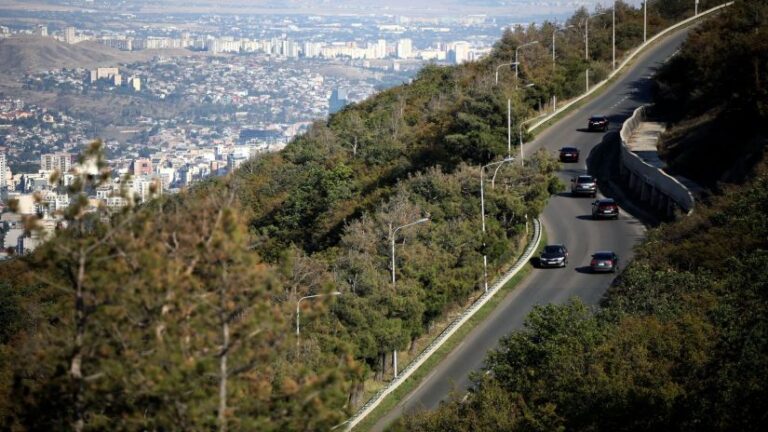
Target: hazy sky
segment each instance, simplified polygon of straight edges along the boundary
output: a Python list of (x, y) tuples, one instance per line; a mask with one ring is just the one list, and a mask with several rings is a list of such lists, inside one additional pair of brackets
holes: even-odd
[[(567, 16), (580, 6), (586, 6), (592, 9), (596, 4), (610, 5), (612, 0), (125, 0), (118, 9), (133, 12), (186, 12), (236, 14), (259, 13), (357, 14), (393, 14), (431, 16), (459, 16), (467, 14), (484, 14), (492, 16), (504, 15), (525, 18), (530, 17)], [(55, 0), (0, 0), (0, 7), (25, 8), (33, 8), (37, 5), (46, 8), (70, 8)], [(85, 7), (102, 4), (104, 1), (70, 0), (69, 5), (80, 3)], [(640, 0), (628, 0), (629, 4), (640, 4)]]

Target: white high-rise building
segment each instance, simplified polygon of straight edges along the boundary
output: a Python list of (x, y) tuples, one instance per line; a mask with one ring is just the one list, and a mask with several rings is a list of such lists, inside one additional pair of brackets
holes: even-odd
[(375, 49), (374, 58), (381, 59), (385, 58), (387, 55), (387, 45), (386, 40), (382, 39), (379, 39), (376, 44)]
[(466, 62), (470, 60), (470, 49), (471, 47), (469, 43), (464, 41), (459, 41), (448, 44), (448, 60), (455, 64), (460, 64)]
[(322, 51), (323, 44), (318, 42), (304, 42), (302, 50), (303, 56), (307, 58), (314, 58), (319, 57)]
[(71, 27), (66, 27), (64, 30), (64, 42), (68, 43), (69, 44), (73, 44), (77, 42), (76, 32), (76, 28), (69, 26)]
[(6, 190), (8, 184), (7, 179), (7, 173), (8, 169), (7, 160), (5, 153), (0, 153), (0, 195)]
[(412, 39), (400, 39), (397, 44), (396, 49), (396, 56), (401, 59), (411, 58), (413, 49), (412, 44)]
[(40, 171), (51, 172), (55, 170), (62, 174), (69, 172), (72, 167), (72, 157), (69, 153), (63, 152), (57, 152), (59, 153), (45, 154), (41, 154), (41, 164)]

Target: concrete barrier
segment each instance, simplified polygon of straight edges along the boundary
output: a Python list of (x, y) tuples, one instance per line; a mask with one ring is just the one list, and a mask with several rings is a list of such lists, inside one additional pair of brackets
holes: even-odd
[(626, 180), (632, 190), (638, 192), (641, 200), (664, 212), (670, 216), (674, 213), (674, 208), (677, 207), (687, 214), (692, 213), (695, 205), (694, 197), (690, 190), (679, 181), (662, 170), (647, 163), (639, 156), (629, 149), (628, 143), (637, 127), (646, 119), (646, 112), (647, 106), (638, 107), (629, 119), (625, 121), (620, 132), (621, 142), (620, 156), (622, 177)]

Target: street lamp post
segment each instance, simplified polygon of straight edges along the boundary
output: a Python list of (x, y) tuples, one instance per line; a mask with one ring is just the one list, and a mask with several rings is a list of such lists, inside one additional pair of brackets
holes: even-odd
[(552, 54), (553, 70), (556, 64), (556, 33), (574, 27), (571, 25), (561, 28), (559, 28), (555, 27), (552, 34)]
[(585, 58), (588, 62), (589, 60), (589, 18), (599, 16), (605, 14), (605, 12), (602, 12), (594, 14), (590, 15), (588, 14), (585, 21)]
[(398, 227), (392, 230), (392, 226), (390, 223), (391, 240), (391, 255), (392, 279), (393, 289), (396, 283), (395, 268), (395, 240), (397, 231), (404, 228), (423, 223), (428, 222), (430, 219), (427, 217), (418, 220)]
[(511, 66), (514, 64), (512, 63), (505, 63), (497, 66), (495, 73), (495, 85), (498, 85), (499, 75), (499, 69), (502, 67), (507, 66)]
[(541, 116), (533, 118), (524, 121), (519, 124), (519, 134), (520, 150), (521, 166), (525, 167), (524, 166), (524, 162), (523, 143), (524, 145), (522, 131), (523, 126), (527, 124), (540, 118)]
[(300, 304), (302, 300), (315, 298), (329, 296), (337, 296), (343, 293), (336, 291), (331, 293), (323, 294), (318, 294), (301, 297), (297, 302), (296, 311), (296, 332), (297, 338), (300, 334)]
[(648, 39), (648, 0), (643, 1), (643, 42), (647, 41)]
[(540, 43), (539, 42), (538, 40), (534, 41), (523, 44), (515, 48), (515, 62), (513, 63), (515, 67), (515, 74), (516, 84), (518, 79), (519, 71), (519, 50), (525, 47)]
[(698, 10), (699, 0), (694, 0), (694, 16), (697, 16), (698, 14)]
[(613, 70), (617, 69), (616, 68), (616, 3), (615, 0), (612, 9), (612, 62)]
[(485, 169), (496, 165), (500, 165), (514, 160), (510, 155), (508, 157), (500, 161), (490, 163), (481, 167), (480, 177), (481, 215), (483, 243), (483, 257), (484, 279), (484, 289), (486, 293), (488, 291), (487, 268), (487, 255), (485, 249), (486, 246), (485, 241), (486, 226), (485, 221), (484, 198), (484, 175)]
[[(391, 271), (393, 290), (396, 284), (395, 255), (395, 245), (396, 233), (401, 229), (430, 221), (430, 217), (425, 217), (410, 223), (397, 227), (393, 231), (392, 224), (389, 225), (390, 229), (391, 251), (391, 265), (392, 271)], [(393, 366), (394, 378), (397, 378), (398, 373), (397, 358), (397, 352), (396, 348), (393, 352)]]

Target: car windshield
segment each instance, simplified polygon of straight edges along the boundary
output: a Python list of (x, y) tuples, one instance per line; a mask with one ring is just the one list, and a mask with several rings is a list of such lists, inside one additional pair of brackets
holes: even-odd
[(561, 246), (546, 246), (544, 249), (544, 253), (547, 254), (551, 254), (560, 253), (561, 251)]
[(579, 176), (577, 180), (578, 183), (592, 183), (593, 181), (592, 177), (588, 176)]
[(576, 149), (571, 147), (565, 147), (561, 149), (561, 151), (566, 152), (572, 152), (576, 151)]
[(609, 253), (599, 253), (592, 256), (597, 260), (611, 260), (613, 259), (613, 255)]
[(590, 120), (595, 121), (601, 121), (605, 120), (605, 117), (603, 116), (595, 116), (590, 119)]
[(601, 206), (612, 206), (616, 203), (612, 200), (603, 200), (605, 201), (600, 201), (599, 204)]

